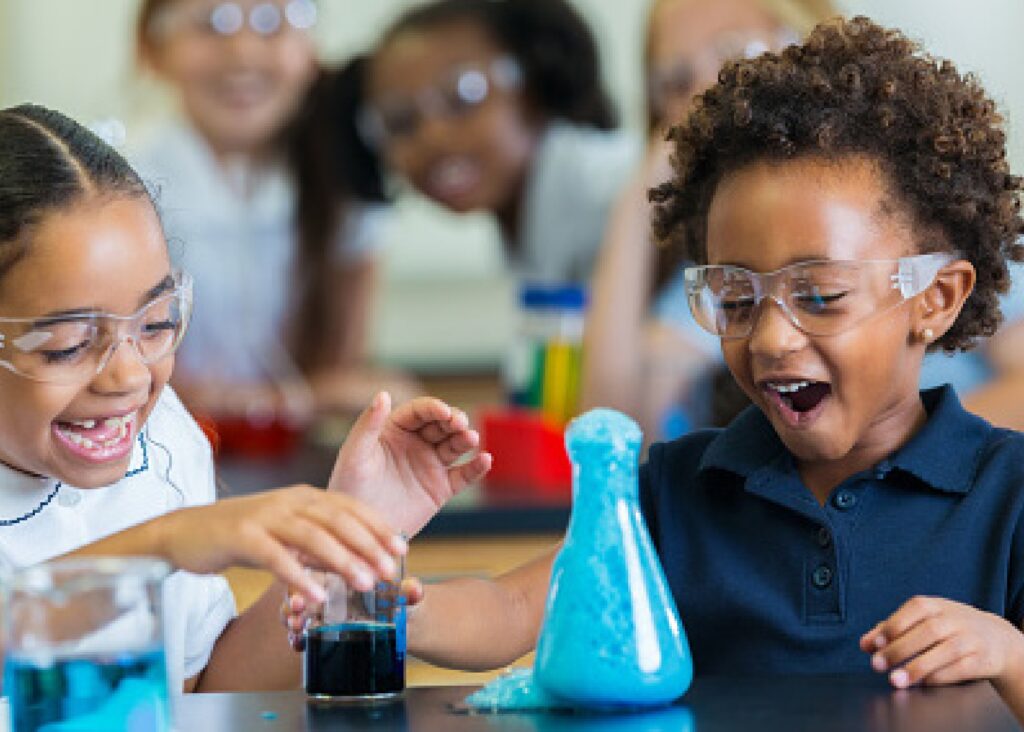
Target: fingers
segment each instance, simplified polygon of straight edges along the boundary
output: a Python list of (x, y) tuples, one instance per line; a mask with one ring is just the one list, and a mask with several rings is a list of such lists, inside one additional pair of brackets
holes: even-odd
[(941, 611), (942, 601), (937, 598), (917, 596), (907, 601), (894, 613), (862, 636), (860, 646), (863, 651), (870, 653), (884, 648), (891, 640), (901, 636), (924, 619), (936, 615)]
[[(393, 576), (397, 568), (395, 558), (401, 554), (395, 550), (398, 545), (393, 543), (394, 533), (384, 528), (376, 528), (352, 513), (336, 513), (327, 507), (311, 506), (305, 510), (311, 522), (309, 536), (299, 537), (304, 543), (298, 547), (311, 559), (330, 562), (327, 567), (351, 580), (354, 586), (363, 590), (370, 588), (378, 576), (388, 578)], [(352, 565), (344, 570), (339, 569), (338, 564)], [(338, 556), (332, 556), (332, 552), (339, 552)], [(343, 556), (341, 548), (349, 556)]]
[[(282, 545), (297, 549), (302, 553), (305, 564), (314, 568), (326, 570), (342, 577), (354, 587), (364, 591), (372, 588), (379, 574), (374, 567), (352, 549), (341, 539), (313, 521), (294, 519), (283, 525), (275, 527), (272, 537)], [(307, 596), (314, 602), (321, 602), (323, 597)], [(283, 581), (289, 579), (282, 576)]]
[[(454, 419), (456, 414), (461, 415), (461, 419), (465, 421), (465, 414), (459, 410), (453, 408), (441, 400), (431, 397), (419, 397), (397, 408), (392, 415), (392, 419), (399, 428), (411, 432), (420, 432), (423, 428), (439, 423), (448, 422)], [(467, 419), (461, 428), (464, 429), (469, 424)]]
[(424, 589), (420, 580), (414, 577), (410, 577), (403, 580), (400, 587), (400, 593), (405, 599), (407, 605), (412, 606), (417, 604), (422, 601), (424, 594)]
[(437, 454), (443, 465), (448, 466), (461, 458), (467, 453), (476, 448), (480, 441), (479, 434), (474, 430), (465, 430), (452, 435), (435, 446)]
[(917, 683), (952, 683), (977, 678), (975, 656), (961, 639), (952, 639), (937, 643), (928, 650), (922, 653), (901, 668), (894, 669), (889, 675), (890, 683), (897, 688), (906, 688)]
[(458, 493), (468, 486), (482, 479), (490, 469), (493, 461), (491, 454), (486, 452), (480, 452), (466, 463), (449, 471), (452, 493)]
[(369, 406), (362, 411), (353, 425), (345, 442), (358, 450), (366, 444), (376, 442), (387, 421), (387, 418), (391, 411), (391, 401), (389, 393), (381, 391), (377, 393)]
[(949, 638), (954, 630), (953, 626), (940, 615), (926, 617), (903, 633), (887, 641), (886, 645), (872, 655), (871, 664), (876, 671), (883, 672), (904, 664), (908, 661)]
[(407, 552), (407, 543), (369, 508), (349, 497), (307, 487), (296, 487), (244, 499), (252, 512), (242, 523), (237, 551), (249, 562), (267, 567), (284, 582), (297, 588), (311, 602), (320, 602), (323, 598), (323, 588), (303, 570), (303, 564), (335, 573), (360, 590), (370, 590), (378, 579), (393, 577), (397, 568), (396, 559)]
[(304, 597), (306, 601), (317, 604), (324, 602), (326, 596), (323, 586), (307, 573), (305, 568), (292, 553), (268, 534), (259, 545), (250, 549), (249, 554), (254, 558), (257, 565), (266, 568), (287, 585), (292, 587)]

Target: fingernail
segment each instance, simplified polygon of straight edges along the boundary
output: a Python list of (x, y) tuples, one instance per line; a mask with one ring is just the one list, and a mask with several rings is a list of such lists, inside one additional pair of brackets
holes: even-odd
[(909, 687), (909, 675), (907, 671), (903, 669), (897, 669), (892, 671), (889, 676), (891, 684), (897, 688), (902, 689)]
[(874, 670), (878, 672), (884, 672), (887, 668), (887, 663), (884, 657), (880, 653), (876, 653), (871, 658), (871, 665)]
[(404, 555), (408, 552), (408, 542), (403, 536), (398, 535), (391, 537), (391, 546), (394, 551), (399, 554)]
[(393, 576), (396, 570), (396, 565), (389, 555), (384, 555), (379, 558), (378, 565), (383, 575), (389, 578)]
[(885, 647), (887, 643), (887, 641), (884, 635), (879, 635), (875, 638), (874, 643), (876, 649), (881, 649)]
[(326, 601), (326, 592), (323, 587), (316, 583), (312, 583), (307, 586), (307, 591), (309, 595), (315, 603), (322, 603)]
[(355, 569), (353, 572), (353, 583), (358, 590), (365, 591), (372, 589), (374, 582), (372, 574), (364, 569)]

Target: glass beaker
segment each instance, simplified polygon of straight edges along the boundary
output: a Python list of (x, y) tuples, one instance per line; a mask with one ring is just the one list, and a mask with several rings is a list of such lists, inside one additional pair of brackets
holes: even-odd
[(17, 570), (3, 582), (4, 694), (9, 697), (14, 732), (78, 730), (169, 730), (171, 725), (163, 631), (161, 585), (171, 568), (165, 561), (146, 557), (96, 557), (58, 560)]
[(405, 687), (406, 627), (405, 601), (400, 591), (404, 562), (399, 562), (399, 570), (394, 580), (378, 582), (371, 591), (360, 591), (351, 587), (339, 576), (327, 572), (324, 576), (326, 602), (305, 630), (304, 679), (305, 689), (310, 700), (319, 703), (371, 703), (392, 700), (401, 695)]
[(686, 636), (655, 549), (641, 514), (638, 495), (638, 459), (642, 436), (639, 426), (626, 415), (607, 409), (595, 409), (572, 421), (566, 431), (566, 447), (573, 465), (573, 507), (564, 544), (554, 561), (543, 629), (538, 642), (534, 678), (544, 691), (575, 707), (640, 707), (668, 703), (683, 695), (692, 680), (693, 668)]

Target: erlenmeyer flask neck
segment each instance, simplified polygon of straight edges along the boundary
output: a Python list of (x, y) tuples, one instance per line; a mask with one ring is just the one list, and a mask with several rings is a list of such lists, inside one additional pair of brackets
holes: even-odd
[(576, 420), (570, 424), (566, 432), (566, 448), (573, 467), (573, 492), (574, 506), (583, 507), (595, 501), (607, 502), (611, 497), (637, 500), (637, 465), (642, 436), (638, 425), (629, 417), (611, 410), (592, 410), (586, 420)]

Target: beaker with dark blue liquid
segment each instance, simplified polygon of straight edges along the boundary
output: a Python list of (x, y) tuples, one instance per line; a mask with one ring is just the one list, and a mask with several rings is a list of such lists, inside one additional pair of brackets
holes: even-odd
[(686, 636), (662, 569), (640, 511), (638, 492), (638, 460), (642, 437), (639, 426), (627, 416), (611, 410), (597, 408), (574, 420), (566, 430), (566, 446), (573, 465), (573, 509), (564, 545), (554, 562), (543, 628), (537, 647), (534, 678), (542, 690), (573, 707), (641, 707), (668, 703), (683, 695), (692, 680), (693, 668)]
[(404, 598), (400, 595), (401, 573), (392, 581), (379, 582), (373, 590), (365, 592), (347, 586), (343, 579), (335, 575), (326, 575), (325, 584), (327, 599), (322, 609), (305, 632), (304, 671), (305, 688), (310, 701), (318, 703), (377, 703), (392, 700), (400, 696), (405, 688), (406, 627)]

